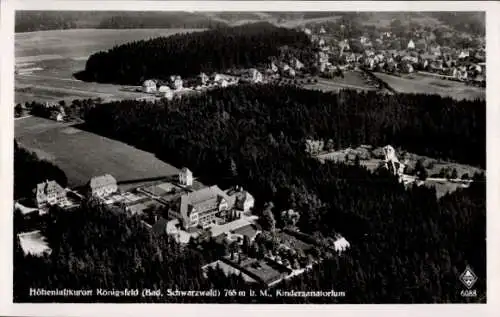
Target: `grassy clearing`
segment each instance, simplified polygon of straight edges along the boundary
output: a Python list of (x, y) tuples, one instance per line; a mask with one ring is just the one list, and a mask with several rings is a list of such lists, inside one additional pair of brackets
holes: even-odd
[(478, 99), (485, 100), (486, 94), (484, 88), (468, 86), (463, 83), (459, 82), (444, 80), (418, 74), (415, 74), (399, 77), (383, 73), (374, 73), (374, 75), (387, 83), (398, 92), (405, 93), (413, 93), (436, 94), (446, 97), (450, 97), (458, 100), (467, 99), (471, 100)]
[[(360, 22), (364, 25), (371, 25), (375, 26), (379, 28), (385, 28), (389, 27), (392, 21), (396, 17), (393, 12), (389, 13), (378, 12), (366, 20)], [(402, 25), (407, 25), (411, 22), (412, 23), (416, 23), (420, 25), (427, 25), (431, 27), (436, 28), (442, 26), (442, 23), (438, 19), (428, 16), (415, 16), (413, 13), (411, 18), (405, 18), (402, 16), (398, 18)]]
[(335, 92), (344, 89), (372, 90), (377, 88), (370, 84), (362, 77), (361, 73), (353, 71), (344, 72), (344, 78), (338, 77), (331, 79), (318, 78), (317, 83), (305, 84), (303, 88), (310, 89), (317, 89), (326, 92), (332, 91)]
[(151, 154), (137, 149), (120, 142), (113, 140), (85, 131), (74, 128), (68, 133), (68, 124), (61, 123), (37, 117), (32, 117), (15, 121), (15, 137), (22, 146), (37, 153), (43, 158), (50, 160), (60, 167), (67, 174), (69, 186), (80, 186), (84, 184), (93, 176), (110, 173), (119, 181), (142, 179), (176, 174), (178, 170), (174, 167), (161, 161)]

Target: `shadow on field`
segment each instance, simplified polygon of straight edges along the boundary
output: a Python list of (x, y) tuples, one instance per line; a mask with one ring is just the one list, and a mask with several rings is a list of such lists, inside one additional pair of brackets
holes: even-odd
[[(97, 135), (101, 136), (101, 137), (105, 138), (126, 144), (132, 147), (140, 150), (146, 152), (150, 153), (154, 155), (158, 158), (161, 159), (155, 152), (145, 146), (137, 146), (133, 144), (126, 142), (122, 140), (118, 137), (118, 138), (104, 134), (91, 128), (84, 122), (80, 123), (79, 123), (71, 125), (71, 127), (77, 129)], [(174, 166), (174, 165), (168, 162), (167, 163), (169, 164)]]
[[(126, 144), (134, 148), (151, 154), (158, 159), (172, 166), (178, 170), (186, 166), (186, 162), (182, 161), (182, 159), (177, 156), (170, 153), (162, 152), (163, 150), (161, 147), (157, 148), (149, 148), (145, 145), (135, 145), (124, 141), (117, 137), (106, 135), (92, 129), (84, 122), (72, 125), (71, 127), (97, 135), (112, 140)], [(196, 179), (203, 184), (217, 184), (223, 188), (226, 188), (232, 184), (227, 179), (218, 177), (216, 172), (200, 169), (194, 169), (193, 172), (197, 175)], [(126, 180), (117, 182), (124, 185), (127, 184), (145, 182), (150, 181), (147, 179), (135, 179), (133, 180)], [(165, 176), (159, 176), (160, 179), (165, 179)], [(151, 179), (151, 181), (155, 181), (155, 179)], [(124, 157), (125, 161), (128, 158)]]
[(80, 80), (86, 82), (95, 82), (95, 80), (94, 76), (85, 70), (81, 70), (74, 73), (73, 72), (73, 77), (78, 80)]

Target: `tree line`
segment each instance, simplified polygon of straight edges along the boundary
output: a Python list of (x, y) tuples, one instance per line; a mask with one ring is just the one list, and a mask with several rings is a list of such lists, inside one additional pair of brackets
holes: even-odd
[(15, 33), (51, 30), (66, 29), (91, 28), (104, 29), (161, 28), (210, 28), (224, 26), (227, 24), (217, 19), (213, 19), (202, 14), (183, 12), (126, 12), (104, 11), (100, 12), (92, 11), (16, 11), (15, 29)]
[(227, 28), (223, 27), (208, 31), (174, 35), (147, 40), (133, 42), (112, 48), (106, 52), (99, 52), (90, 56), (86, 64), (85, 71), (78, 75), (81, 79), (100, 82), (109, 82), (123, 84), (142, 84), (143, 80), (152, 78), (166, 80), (172, 75), (179, 75), (183, 77), (197, 76), (201, 72), (210, 73), (226, 70), (232, 68), (248, 68), (267, 62), (269, 57), (278, 55), (280, 47), (287, 46), (306, 49), (310, 47), (310, 42), (307, 36), (302, 32), (289, 29), (276, 27), (268, 23), (255, 23), (242, 26)]
[[(485, 201), (485, 175), (475, 175), (471, 188), (461, 189), (438, 200), (433, 189), (415, 186), (406, 188), (383, 168), (372, 173), (361, 166), (329, 162), (322, 164), (305, 152), (305, 138), (333, 139), (335, 149), (367, 143), (377, 146), (391, 144), (422, 155), (453, 159), (463, 163), (484, 164), (485, 103), (478, 101), (457, 101), (447, 98), (409, 94), (383, 95), (371, 92), (342, 91), (338, 93), (324, 93), (271, 85), (253, 86), (249, 85), (212, 91), (205, 94), (172, 101), (165, 100), (155, 103), (124, 101), (98, 105), (88, 110), (85, 117), (87, 129), (128, 143), (148, 151), (177, 166), (187, 166), (207, 184), (217, 183), (222, 187), (240, 184), (256, 197), (255, 213), (268, 220), (262, 227), (271, 232), (282, 224), (281, 211), (291, 208), (300, 213), (296, 226), (303, 232), (319, 237), (332, 238), (339, 232), (351, 243), (351, 249), (340, 256), (329, 257), (310, 271), (279, 285), (280, 289), (346, 291), (346, 298), (313, 298), (227, 299), (179, 298), (167, 300), (232, 302), (236, 301), (283, 302), (415, 303), (432, 302), (463, 302), (468, 300), (460, 296), (461, 284), (457, 276), (470, 264), (479, 279), (475, 287), (483, 295), (486, 286)], [(200, 266), (220, 257), (225, 251), (212, 240), (182, 249), (168, 238), (150, 238), (143, 234), (137, 221), (117, 219), (96, 207), (88, 206), (73, 218), (56, 222), (56, 228), (46, 230), (55, 252), (46, 260), (20, 257), (18, 261), (47, 261), (40, 271), (20, 270), (19, 295), (29, 285), (87, 286), (104, 285), (109, 288), (132, 286), (179, 287), (190, 289), (233, 286), (239, 289), (251, 288), (236, 276), (226, 278), (219, 270), (210, 270), (208, 280), (202, 276)], [(259, 246), (250, 253), (260, 256), (263, 247)], [(168, 254), (162, 261), (175, 261), (166, 265), (159, 260), (161, 254)], [(53, 267), (62, 268), (58, 273), (46, 273)], [(53, 261), (61, 256), (59, 267)], [(258, 243), (269, 247), (265, 239)]]

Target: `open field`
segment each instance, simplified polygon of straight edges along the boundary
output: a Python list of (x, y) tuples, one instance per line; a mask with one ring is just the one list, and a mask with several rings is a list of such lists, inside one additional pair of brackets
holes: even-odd
[(178, 173), (178, 169), (164, 162), (147, 152), (142, 151), (118, 141), (113, 140), (85, 131), (72, 127), (67, 124), (36, 117), (29, 117), (15, 121), (15, 136), (20, 145), (36, 153), (42, 158), (52, 161), (67, 174), (69, 186), (80, 186), (86, 183), (91, 177), (107, 173), (113, 175), (119, 182), (123, 181), (173, 175)]
[(282, 22), (278, 22), (276, 23), (278, 26), (292, 28), (301, 27), (310, 24), (318, 24), (328, 22), (335, 22), (341, 19), (341, 16), (328, 16), (330, 17), (308, 18), (302, 18), (292, 19)]
[(421, 25), (426, 25), (435, 28), (443, 26), (442, 22), (435, 18), (427, 15), (418, 16), (413, 12), (410, 14), (411, 18), (408, 16), (405, 17), (405, 13), (401, 12), (395, 15), (393, 12), (378, 12), (372, 15), (368, 18), (360, 21), (363, 25), (371, 25), (375, 26), (379, 28), (385, 28), (389, 27), (393, 19), (396, 18), (404, 25), (408, 25), (410, 22), (415, 23)]
[(160, 36), (168, 36), (177, 33), (199, 31), (191, 29), (122, 29), (118, 30), (104, 29), (77, 29), (75, 30), (62, 30), (19, 33), (15, 35), (15, 51), (16, 67), (19, 73), (15, 77), (15, 103), (21, 103), (35, 101), (47, 101), (52, 102), (62, 100), (70, 101), (76, 99), (100, 97), (104, 99), (138, 98), (141, 94), (122, 91), (122, 87), (118, 85), (87, 83), (74, 79), (73, 74), (84, 69), (87, 58), (93, 53), (104, 50), (132, 41), (147, 39)]
[(486, 92), (484, 88), (468, 86), (464, 83), (448, 80), (444, 80), (429, 76), (418, 74), (405, 75), (400, 77), (378, 72), (373, 74), (385, 82), (398, 92), (405, 93), (416, 93), (437, 94), (446, 97), (450, 97), (458, 100), (467, 99), (471, 100), (478, 99), (485, 100)]
[(304, 88), (309, 89), (317, 89), (326, 92), (332, 91), (336, 92), (342, 89), (372, 90), (374, 90), (377, 88), (370, 84), (362, 77), (361, 72), (349, 71), (344, 73), (344, 78), (337, 77), (333, 79), (329, 79), (319, 78), (317, 83), (307, 84), (303, 85)]

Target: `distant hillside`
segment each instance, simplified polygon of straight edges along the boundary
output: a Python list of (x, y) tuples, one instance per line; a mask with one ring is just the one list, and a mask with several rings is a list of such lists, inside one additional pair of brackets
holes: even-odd
[(215, 20), (203, 14), (184, 12), (124, 12), (100, 11), (16, 11), (15, 32), (26, 32), (63, 29), (88, 28), (111, 29), (136, 28), (207, 28), (218, 27), (226, 25), (222, 20)]
[[(404, 33), (415, 27), (422, 27), (431, 29), (437, 29), (437, 28), (466, 33), (477, 36), (485, 36), (485, 16), (484, 12), (338, 12), (336, 13), (324, 13), (323, 19), (318, 20), (319, 16), (315, 19), (310, 14), (306, 15), (309, 18), (302, 18), (301, 25), (315, 25), (333, 22), (335, 17), (340, 18), (344, 25), (350, 24), (353, 25), (374, 27), (379, 31), (389, 30), (395, 32)], [(332, 17), (330, 22), (327, 17)]]
[(453, 29), (463, 32), (481, 36), (485, 36), (485, 12), (430, 12), (429, 15), (439, 20), (444, 24), (447, 25)]
[(286, 27), (296, 27), (319, 23), (326, 23), (340, 19), (344, 21), (382, 28), (388, 28), (398, 19), (398, 24), (406, 28), (415, 25), (419, 25), (431, 28), (444, 28), (479, 36), (485, 36), (485, 12), (162, 12), (77, 11), (17, 11), (16, 16), (15, 32), (26, 32), (44, 30), (79, 28), (180, 28), (210, 28), (224, 26), (232, 26), (256, 22), (267, 22)]
[(291, 29), (277, 27), (268, 23), (257, 23), (234, 27), (228, 27), (188, 34), (180, 34), (143, 41), (134, 42), (116, 47), (106, 52), (99, 52), (90, 56), (86, 64), (85, 71), (77, 77), (84, 80), (123, 84), (139, 84), (146, 78), (168, 79), (170, 75), (192, 76), (203, 72), (210, 73), (236, 67), (248, 68), (267, 61), (270, 56), (278, 56), (280, 47), (286, 46), (293, 48), (307, 50), (311, 47), (311, 42), (305, 33)]

